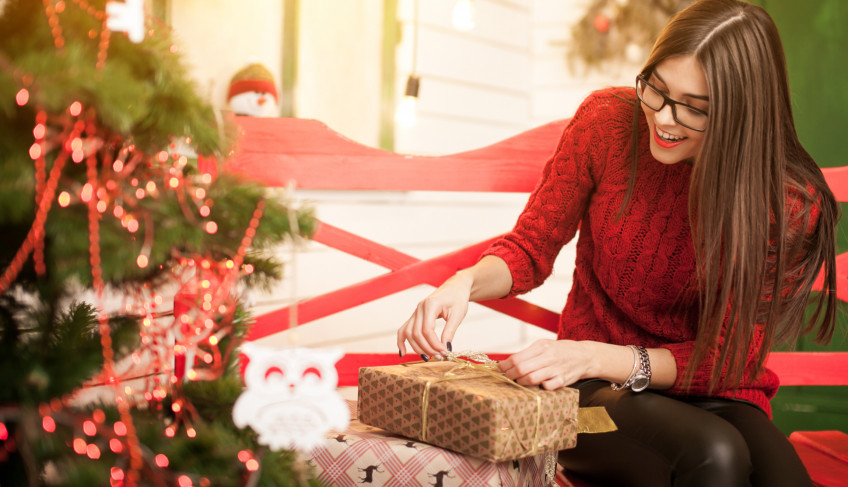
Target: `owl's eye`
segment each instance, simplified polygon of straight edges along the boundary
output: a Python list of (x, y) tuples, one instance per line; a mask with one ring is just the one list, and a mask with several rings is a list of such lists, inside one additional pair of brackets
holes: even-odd
[(310, 367), (306, 369), (305, 369), (302, 375), (304, 378), (308, 375), (310, 374), (315, 375), (319, 380), (323, 377), (319, 369), (315, 367)]
[(274, 366), (269, 368), (268, 368), (265, 373), (265, 380), (267, 381), (270, 377), (275, 375), (279, 375), (279, 377), (274, 377), (277, 379), (281, 379), (285, 377), (285, 375), (282, 369), (278, 367)]

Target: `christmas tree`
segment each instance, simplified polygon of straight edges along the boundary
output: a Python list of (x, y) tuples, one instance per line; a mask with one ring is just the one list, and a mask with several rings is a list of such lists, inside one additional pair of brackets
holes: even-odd
[(110, 2), (99, 0), (0, 0), (0, 262), (0, 485), (123, 485), (166, 486), (293, 485), (313, 483), (290, 452), (269, 452), (257, 444), (254, 432), (234, 427), (230, 411), (242, 388), (236, 349), (250, 321), (238, 298), (247, 288), (265, 286), (282, 275), (272, 250), (284, 240), (312, 232), (313, 220), (308, 210), (294, 211), (268, 196), (263, 188), (218, 171), (214, 161), (225, 159), (234, 146), (233, 125), (201, 99), (186, 74), (167, 27), (142, 14), (142, 1)]

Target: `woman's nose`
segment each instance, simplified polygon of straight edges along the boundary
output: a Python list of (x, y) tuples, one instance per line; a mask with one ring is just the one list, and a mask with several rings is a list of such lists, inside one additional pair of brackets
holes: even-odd
[(676, 122), (673, 115), (673, 109), (671, 105), (667, 104), (658, 111), (656, 113), (655, 119), (657, 123), (666, 126), (675, 124)]

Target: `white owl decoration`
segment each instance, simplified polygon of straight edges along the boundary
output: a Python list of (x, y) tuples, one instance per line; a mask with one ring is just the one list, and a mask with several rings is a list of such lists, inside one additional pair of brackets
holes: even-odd
[(349, 407), (335, 390), (338, 380), (335, 364), (343, 355), (342, 349), (321, 349), (299, 348), (273, 349), (245, 342), (240, 350), (250, 358), (244, 373), (246, 388), (238, 398), (233, 409), (233, 419), (236, 426), (243, 428), (248, 425), (259, 434), (258, 441), (273, 450), (294, 449), (307, 452), (325, 441), (325, 434), (331, 430), (342, 431), (348, 427), (350, 419)]

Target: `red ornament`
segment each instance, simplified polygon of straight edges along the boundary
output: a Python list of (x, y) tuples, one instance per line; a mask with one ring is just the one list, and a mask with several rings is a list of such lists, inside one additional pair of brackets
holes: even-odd
[(598, 32), (603, 33), (608, 33), (610, 26), (610, 20), (605, 16), (599, 13), (594, 19), (594, 26)]

